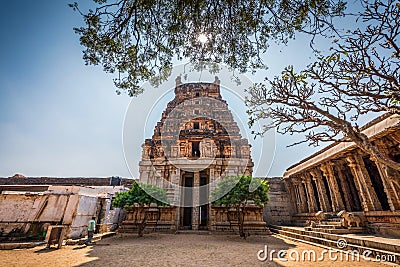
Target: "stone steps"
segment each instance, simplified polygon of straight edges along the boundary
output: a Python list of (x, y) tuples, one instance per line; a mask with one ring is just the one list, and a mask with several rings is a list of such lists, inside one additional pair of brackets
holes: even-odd
[(341, 222), (342, 219), (340, 218), (330, 218), (323, 221), (337, 222)]
[(192, 234), (203, 235), (207, 235), (211, 234), (211, 232), (206, 230), (179, 230), (175, 232), (177, 233), (175, 234)]
[(330, 224), (341, 225), (341, 220), (324, 220), (319, 223), (321, 224)]
[[(145, 233), (156, 232), (172, 233), (175, 231), (175, 227), (174, 222), (170, 221), (160, 220), (152, 220), (146, 222), (146, 226), (144, 231)], [(137, 233), (138, 229), (137, 228), (137, 224), (133, 223), (135, 222), (130, 220), (127, 220), (123, 221), (119, 228), (118, 232), (121, 233)]]
[(315, 228), (314, 226), (313, 229), (317, 228), (328, 229), (338, 229), (343, 227), (341, 225), (333, 224), (317, 224)]
[[(355, 250), (362, 254), (365, 250), (369, 250), (371, 253), (370, 257), (374, 257), (377, 255), (393, 255), (395, 259), (395, 263), (400, 264), (400, 245), (382, 241), (380, 242), (371, 239), (365, 240), (367, 239), (357, 238), (357, 236), (352, 236), (328, 233), (323, 232), (309, 231), (304, 230), (298, 227), (288, 227), (271, 225), (270, 229), (273, 233), (284, 238), (288, 238), (297, 241), (311, 244), (319, 246), (323, 246), (339, 250), (347, 251), (348, 250)], [(338, 239), (344, 239), (347, 244), (343, 249), (338, 248)], [(347, 229), (336, 229), (339, 230), (349, 230)]]
[(364, 229), (362, 228), (358, 228), (354, 227), (350, 229), (344, 228), (318, 228), (314, 227), (314, 228), (309, 227), (305, 227), (305, 230), (308, 231), (320, 232), (324, 233), (337, 234), (349, 234), (364, 233)]

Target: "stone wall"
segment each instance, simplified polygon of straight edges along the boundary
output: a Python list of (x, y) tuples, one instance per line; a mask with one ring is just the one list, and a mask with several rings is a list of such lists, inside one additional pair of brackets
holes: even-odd
[[(211, 213), (211, 225), (210, 230), (214, 232), (237, 233), (239, 230), (238, 219), (236, 210), (232, 208), (227, 210), (225, 207), (212, 206)], [(244, 231), (248, 233), (255, 234), (268, 234), (270, 233), (266, 223), (262, 220), (263, 214), (263, 208), (253, 205), (246, 206), (246, 210), (244, 218)]]
[[(111, 186), (112, 177), (26, 177), (17, 174), (12, 177), (4, 178), (0, 178), (0, 185), (59, 185), (70, 186), (75, 185), (98, 186)], [(126, 178), (120, 178), (120, 183), (116, 185), (119, 185), (129, 187), (131, 186), (134, 179)]]
[(265, 204), (263, 218), (265, 222), (269, 225), (286, 225), (291, 224), (291, 216), (294, 212), (290, 198), (289, 194), (282, 179), (283, 178), (268, 178), (270, 190), (269, 193), (269, 201), (266, 206)]
[[(144, 232), (160, 232), (175, 233), (177, 224), (176, 222), (177, 212), (178, 208), (174, 207), (167, 206), (167, 207), (150, 207), (147, 213), (147, 218), (146, 227)], [(137, 222), (143, 220), (144, 213), (138, 214), (132, 209), (127, 209), (125, 218), (119, 230), (120, 233), (137, 233)]]
[(111, 200), (115, 193), (126, 190), (121, 186), (116, 187), (110, 186), (88, 187), (74, 186), (50, 186), (48, 190), (44, 192), (23, 192), (3, 191), (0, 195), (0, 240), (12, 237), (28, 235), (40, 236), (43, 231), (46, 231), (48, 225), (63, 225), (68, 227), (67, 233), (67, 237), (74, 238), (82, 237), (86, 235), (87, 224), (92, 216), (96, 217), (99, 229), (105, 228), (107, 230), (116, 225), (122, 220), (120, 212), (121, 209), (111, 210)]

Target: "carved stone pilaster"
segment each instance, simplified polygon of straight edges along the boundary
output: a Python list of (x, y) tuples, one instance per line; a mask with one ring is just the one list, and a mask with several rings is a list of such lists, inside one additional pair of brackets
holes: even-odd
[(372, 185), (371, 179), (367, 171), (364, 163), (361, 156), (357, 154), (353, 155), (348, 155), (346, 158), (349, 164), (348, 165), (352, 172), (353, 176), (356, 180), (356, 187), (360, 194), (362, 200), (362, 204), (364, 211), (369, 211), (382, 210), (380, 202)]
[(214, 167), (210, 167), (210, 181), (209, 179), (210, 186), (210, 190), (211, 192), (214, 191), (214, 190), (217, 186), (215, 178), (215, 171)]
[(311, 178), (309, 174), (308, 173), (303, 175), (303, 183), (304, 183), (307, 195), (307, 200), (308, 208), (309, 212), (317, 212), (318, 210), (316, 201), (316, 197), (314, 194), (314, 190), (311, 183)]
[(338, 186), (337, 181), (335, 177), (333, 168), (334, 164), (332, 162), (328, 162), (323, 164), (322, 164), (320, 168), (322, 171), (327, 180), (331, 198), (332, 208), (333, 212), (338, 212), (344, 209), (344, 205), (339, 190), (340, 190)]
[(314, 169), (310, 171), (310, 175), (311, 174), (313, 180), (315, 181), (317, 189), (319, 201), (321, 206), (322, 211), (327, 212), (327, 211), (331, 211), (331, 207), (330, 207), (327, 195), (325, 186), (322, 180), (322, 176), (320, 170), (316, 169)]
[(200, 194), (199, 190), (200, 182), (200, 173), (198, 172), (194, 172), (193, 191), (193, 199), (192, 218), (192, 230), (198, 230), (199, 228), (199, 211), (200, 213), (199, 206), (199, 200)]
[(293, 185), (296, 202), (296, 206), (298, 214), (299, 213), (303, 213), (307, 212), (306, 205), (306, 198), (303, 185), (302, 186), (301, 180), (297, 177), (293, 177), (292, 179), (291, 177), (291, 182)]
[(291, 178), (289, 179), (285, 179), (284, 181), (286, 189), (288, 190), (291, 203), (294, 203), (295, 213), (299, 213), (301, 212), (298, 208), (297, 201), (296, 197), (295, 186)]
[(300, 195), (302, 210), (303, 213), (305, 213), (309, 211), (308, 208), (306, 191), (305, 190), (304, 183), (300, 181), (298, 185)]

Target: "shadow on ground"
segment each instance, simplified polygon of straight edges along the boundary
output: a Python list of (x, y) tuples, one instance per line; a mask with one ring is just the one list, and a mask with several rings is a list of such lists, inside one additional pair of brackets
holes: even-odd
[(45, 248), (47, 247), (40, 249), (35, 251), (35, 253), (47, 253), (52, 252), (57, 250), (57, 248)]
[(111, 265), (116, 266), (120, 265), (129, 266), (216, 266), (235, 266), (239, 265), (246, 266), (284, 266), (274, 261), (267, 260), (263, 262), (258, 260), (257, 253), (267, 247), (268, 253), (272, 251), (287, 250), (296, 246), (273, 236), (251, 236), (244, 240), (238, 236), (230, 235), (223, 235), (169, 234), (149, 234), (140, 238), (135, 235), (119, 235), (102, 240), (92, 247), (88, 255), (91, 259), (96, 259), (78, 266), (104, 266)]

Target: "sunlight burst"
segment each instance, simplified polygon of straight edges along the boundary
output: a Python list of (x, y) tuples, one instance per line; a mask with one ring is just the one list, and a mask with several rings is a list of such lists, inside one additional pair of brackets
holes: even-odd
[(199, 33), (198, 40), (201, 44), (205, 44), (208, 40), (208, 37), (203, 33), (201, 33), (200, 35)]

